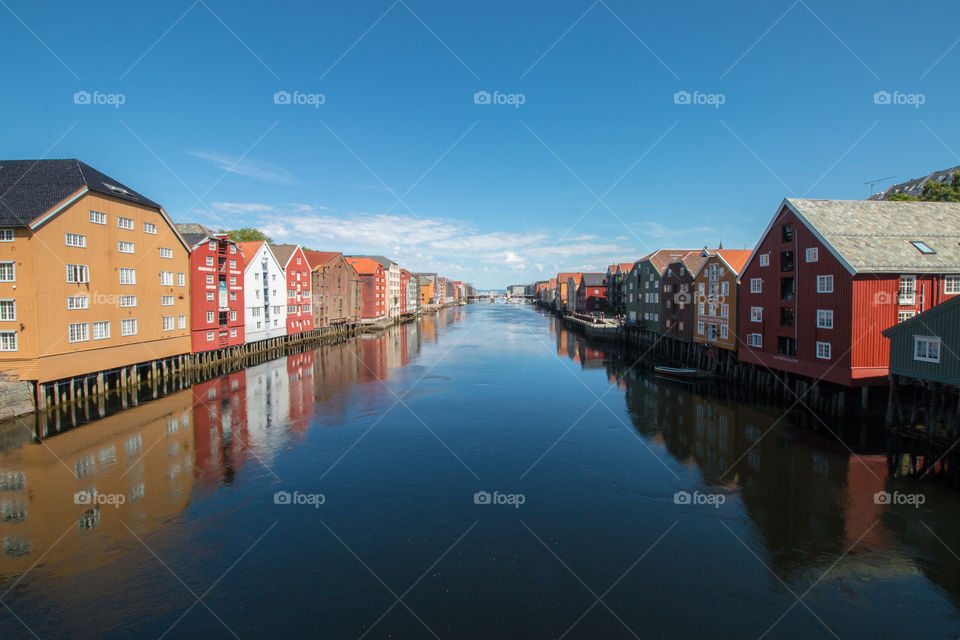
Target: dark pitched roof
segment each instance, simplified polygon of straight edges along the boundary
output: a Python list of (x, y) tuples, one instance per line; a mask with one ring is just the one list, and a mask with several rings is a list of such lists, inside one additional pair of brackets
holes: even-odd
[(95, 192), (115, 197), (160, 210), (160, 205), (119, 182), (76, 159), (49, 159), (45, 160), (0, 160), (0, 226), (25, 226), (84, 187)]
[(217, 233), (207, 227), (198, 223), (177, 223), (175, 226), (187, 244), (191, 247), (203, 242), (208, 238), (218, 235)]
[(591, 287), (602, 286), (605, 280), (605, 273), (584, 273), (583, 276), (582, 281), (585, 286)]

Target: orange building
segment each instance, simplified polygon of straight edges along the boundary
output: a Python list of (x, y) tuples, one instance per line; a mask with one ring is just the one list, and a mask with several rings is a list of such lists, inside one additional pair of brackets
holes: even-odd
[(348, 257), (347, 261), (351, 264), (360, 276), (362, 283), (362, 304), (361, 311), (363, 320), (372, 321), (379, 320), (387, 316), (386, 292), (387, 284), (385, 270), (379, 262), (369, 258)]
[(161, 206), (77, 159), (0, 161), (0, 372), (25, 380), (47, 382), (190, 353), (190, 298), (186, 274), (189, 270), (189, 249)]
[(738, 276), (752, 253), (748, 250), (728, 250), (720, 249), (713, 251), (704, 250), (700, 255), (706, 258), (694, 276), (694, 285), (690, 302), (694, 305), (694, 327), (693, 338), (694, 342), (736, 352), (737, 318), (739, 287)]

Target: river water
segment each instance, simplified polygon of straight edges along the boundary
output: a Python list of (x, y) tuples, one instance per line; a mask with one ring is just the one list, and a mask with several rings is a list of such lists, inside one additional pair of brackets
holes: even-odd
[(660, 379), (625, 355), (562, 330), (555, 319), (526, 306), (480, 304), (451, 309), (390, 330), (272, 361), (186, 389), (46, 438), (41, 444), (23, 436), (27, 421), (7, 425), (0, 434), (0, 638), (632, 638), (857, 638), (958, 637), (960, 625), (960, 494), (939, 485), (889, 476), (883, 455), (861, 445), (843, 443), (795, 424), (797, 414)]

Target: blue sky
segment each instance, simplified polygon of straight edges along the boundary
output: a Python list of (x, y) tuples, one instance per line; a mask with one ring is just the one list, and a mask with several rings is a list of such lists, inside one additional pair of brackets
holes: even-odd
[[(751, 248), (783, 197), (864, 198), (867, 180), (896, 176), (880, 186), (960, 163), (957, 121), (960, 28), (949, 18), (954, 5), (937, 3), (799, 1), (642, 3), (620, 0), (456, 3), (425, 0), (255, 3), (215, 0), (151, 3), (65, 3), (53, 11), (41, 3), (5, 0), (0, 5), (0, 43), (9, 89), (3, 94), (4, 158), (78, 157), (160, 202), (176, 221), (201, 221), (216, 227), (259, 226), (281, 241), (297, 241), (318, 249), (391, 255), (411, 270), (437, 270), (488, 288), (545, 278), (559, 270), (601, 270), (610, 262), (631, 261), (660, 246)], [(105, 104), (76, 104), (74, 95), (84, 90)], [(275, 93), (285, 91), (303, 104), (275, 103)], [(901, 104), (876, 104), (878, 90)], [(483, 90), (492, 96), (488, 104), (474, 102)]]

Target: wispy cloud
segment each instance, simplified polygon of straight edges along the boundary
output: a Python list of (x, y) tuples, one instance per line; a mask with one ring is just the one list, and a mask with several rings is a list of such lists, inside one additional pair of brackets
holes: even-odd
[(270, 183), (287, 185), (292, 184), (296, 181), (294, 176), (287, 170), (272, 164), (215, 151), (203, 150), (187, 150), (188, 154), (211, 163), (222, 171), (236, 174)]
[(527, 279), (541, 278), (556, 270), (579, 270), (604, 271), (608, 264), (636, 260), (642, 253), (625, 238), (606, 239), (589, 233), (559, 240), (556, 232), (549, 230), (534, 230), (527, 232), (482, 232), (473, 225), (457, 219), (419, 218), (407, 215), (361, 212), (337, 212), (318, 205), (215, 202), (212, 206), (221, 213), (242, 215), (243, 224), (256, 226), (279, 242), (298, 242), (317, 249), (342, 251), (346, 253), (376, 253), (390, 256), (412, 270), (437, 271), (468, 279), (480, 274), (490, 282), (477, 282), (478, 286), (502, 286), (504, 279), (523, 276)]

